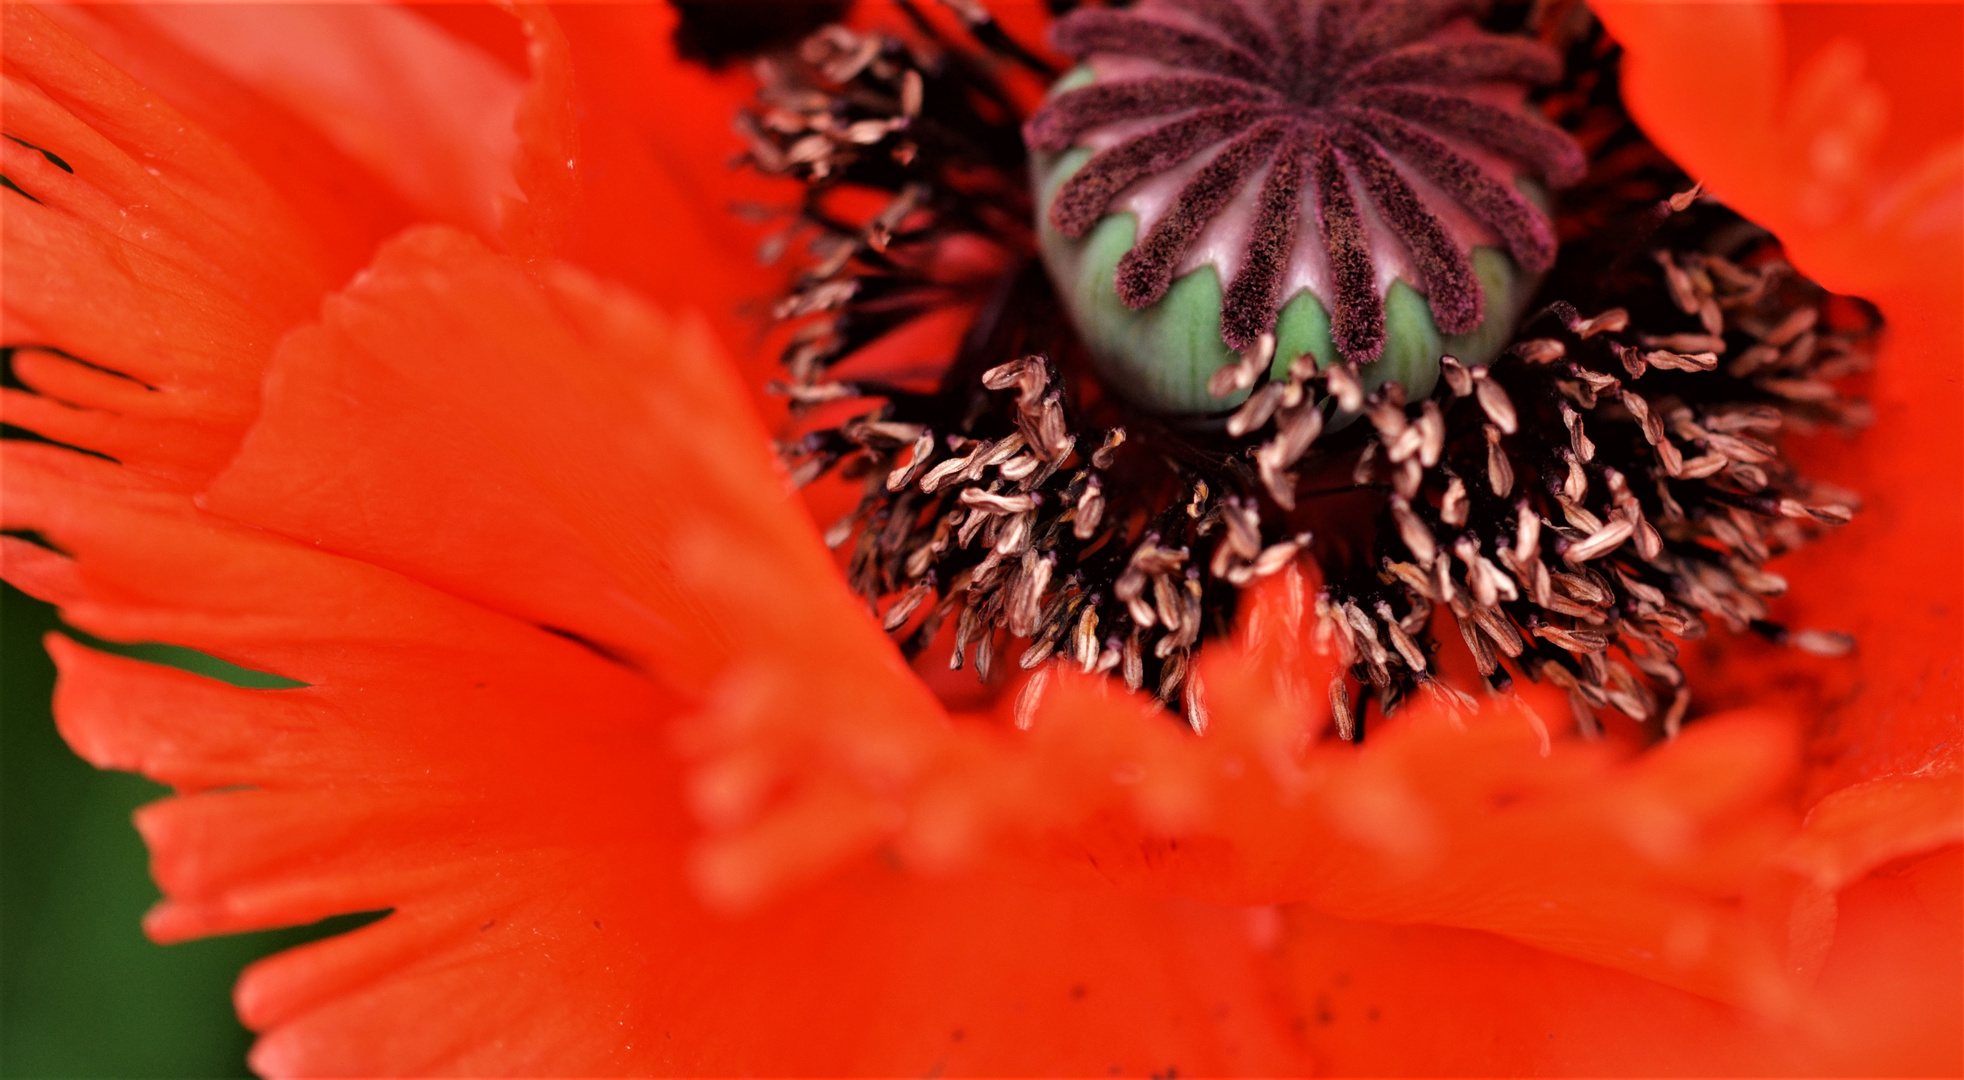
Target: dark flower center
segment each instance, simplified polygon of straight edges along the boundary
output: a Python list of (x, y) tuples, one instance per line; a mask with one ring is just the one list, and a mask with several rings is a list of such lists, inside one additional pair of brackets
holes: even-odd
[[(1532, 48), (1461, 22), (1444, 41), (1424, 36), (1469, 9), (1433, 4), (1386, 9), (1284, 2), (1258, 9), (1220, 0), (1177, 8), (1216, 31), (1140, 29), (1171, 7), (1084, 11), (1060, 23), (1060, 38), (1159, 53), (1199, 72), (1097, 84), (1057, 95), (1028, 124), (1040, 152), (1124, 113), (1161, 132), (1190, 116), (1241, 108), (1214, 141), (1261, 136), (1269, 172), (1299, 154), (1304, 191), (1319, 183), (1317, 160), (1363, 176), (1379, 151), (1399, 176), (1429, 158), (1383, 133), (1441, 126), (1440, 146), (1491, 146), (1499, 127), (1453, 114), (1453, 93), (1411, 90), (1425, 71), (1456, 87), (1478, 72), (1556, 81), (1518, 132), (1572, 132), (1593, 165), (1541, 161), (1576, 182), (1555, 214), (1547, 277), (1489, 366), (1437, 355), (1438, 389), (1382, 380), (1348, 357), (1278, 356), (1265, 333), (1205, 380), (1208, 393), (1235, 404), (1223, 423), (1199, 427), (1135, 406), (1118, 391), (1042, 266), (1018, 108), (1055, 75), (968, 3), (969, 42), (948, 39), (917, 18), (906, 37), (829, 28), (760, 62), (762, 98), (742, 119), (756, 167), (803, 183), (803, 199), (768, 249), (808, 251), (805, 273), (778, 306), (794, 427), (782, 448), (797, 483), (828, 477), (863, 485), (854, 508), (827, 531), (849, 575), (911, 658), (936, 649), (993, 684), (1007, 667), (1067, 662), (1155, 694), (1204, 728), (1205, 698), (1193, 676), (1195, 653), (1231, 626), (1240, 590), (1296, 561), (1312, 562), (1323, 583), (1313, 605), (1318, 633), (1345, 671), (1329, 690), (1339, 733), (1360, 737), (1369, 704), (1388, 714), (1421, 691), (1458, 708), (1475, 700), (1440, 675), (1442, 649), (1464, 649), (1487, 693), (1525, 677), (1564, 687), (1585, 734), (1615, 713), (1659, 736), (1675, 732), (1691, 705), (1676, 650), (1715, 623), (1829, 655), (1847, 650), (1845, 637), (1778, 626), (1767, 602), (1786, 588), (1766, 562), (1847, 518), (1857, 500), (1798, 474), (1780, 446), (1792, 429), (1860, 428), (1867, 414), (1838, 387), (1866, 369), (1876, 318), (1867, 304), (1830, 295), (1789, 268), (1775, 239), (1706, 198), (1631, 125), (1615, 95), (1617, 48), (1584, 18)], [(1269, 104), (1181, 98), (1197, 84)], [(1104, 179), (1106, 206), (1138, 181)]]

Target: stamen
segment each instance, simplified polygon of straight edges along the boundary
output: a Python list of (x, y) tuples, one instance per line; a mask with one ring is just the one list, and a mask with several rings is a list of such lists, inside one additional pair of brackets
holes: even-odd
[[(1501, 234), (1523, 266), (1548, 266), (1555, 254), (1553, 227), (1430, 125), (1468, 123), (1451, 138), (1567, 168), (1529, 121), (1489, 124), (1451, 95), (1415, 90), (1498, 70), (1524, 79), (1547, 54), (1528, 44), (1423, 42), (1385, 53), (1384, 45), (1455, 5), (1425, 5), (1354, 28), (1346, 5), (1274, 0), (1259, 11), (1222, 0), (1192, 8), (1222, 31), (1216, 49), (1256, 53), (1354, 55), (1382, 80), (1307, 118), (1276, 103), (1297, 87), (1252, 89), (1211, 73), (1104, 83), (1060, 95), (1026, 129), (1046, 153), (1117, 117), (1166, 121), (1093, 157), (1048, 209), (1060, 226), (1086, 231), (1130, 183), (1216, 146), (1121, 261), (1120, 295), (1145, 304), (1165, 295), (1197, 236), (1260, 173), (1239, 269), (1222, 297), (1222, 336), (1238, 348), (1205, 384), (1226, 416), (1218, 427), (1166, 422), (1115, 397), (1039, 271), (1014, 119), (984, 116), (971, 103), (1007, 100), (979, 64), (926, 65), (957, 45), (918, 49), (833, 27), (767, 73), (764, 106), (745, 123), (759, 167), (801, 180), (810, 192), (790, 231), (812, 235), (810, 269), (778, 312), (793, 324), (783, 356), (798, 429), (782, 446), (795, 480), (833, 474), (865, 484), (859, 504), (828, 530), (857, 589), (910, 658), (933, 649), (987, 681), (1028, 669), (1030, 703), (1056, 663), (1110, 676), (1204, 730), (1210, 719), (1197, 654), (1232, 625), (1240, 591), (1304, 558), (1318, 565), (1313, 636), (1344, 668), (1328, 687), (1335, 733), (1353, 739), (1416, 695), (1455, 710), (1475, 707), (1436, 650), (1464, 647), (1489, 693), (1506, 694), (1519, 676), (1560, 686), (1585, 737), (1626, 722), (1667, 738), (1695, 717), (1677, 645), (1721, 626), (1829, 657), (1853, 647), (1846, 635), (1771, 623), (1767, 601), (1789, 586), (1767, 563), (1851, 517), (1854, 496), (1799, 475), (1780, 445), (1790, 426), (1858, 428), (1868, 416), (1836, 383), (1867, 368), (1874, 312), (1798, 277), (1771, 239), (1703, 197), (1652, 156), (1600, 161), (1564, 230), (1588, 256), (1556, 267), (1539, 306), (1490, 363), (1442, 356), (1436, 394), (1375, 377), (1368, 363), (1386, 340), (1367, 223), (1380, 220), (1405, 247), (1439, 327), (1465, 327), (1481, 308), (1479, 280), (1413, 176), (1426, 176)], [(1273, 320), (1292, 261), (1306, 243), (1329, 266), (1334, 357), (1280, 356)], [(853, 354), (954, 303), (979, 313), (929, 387)], [(1066, 20), (1183, 49), (1203, 47), (1109, 10)], [(861, 222), (841, 220), (819, 197), (844, 183), (886, 193)], [(1638, 138), (1613, 104), (1575, 91), (1585, 113), (1563, 121)], [(1572, 226), (1608, 218), (1641, 225), (1610, 237)], [(1449, 613), (1460, 643), (1442, 647), (1431, 631)], [(1411, 69), (1423, 57), (1445, 57), (1436, 82)], [(1615, 85), (1607, 66), (1588, 73), (1591, 86)]]

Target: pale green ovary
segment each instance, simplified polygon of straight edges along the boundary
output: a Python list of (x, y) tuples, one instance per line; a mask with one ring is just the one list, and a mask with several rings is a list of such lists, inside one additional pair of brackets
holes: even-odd
[(1208, 265), (1177, 279), (1159, 302), (1135, 312), (1118, 299), (1114, 283), (1117, 263), (1137, 241), (1137, 217), (1129, 212), (1103, 217), (1082, 242), (1072, 242), (1049, 225), (1047, 209), (1057, 188), (1083, 165), (1093, 152), (1077, 147), (1053, 160), (1032, 163), (1041, 183), (1040, 246), (1054, 282), (1058, 283), (1102, 375), (1118, 393), (1144, 408), (1175, 414), (1213, 413), (1232, 408), (1248, 396), (1244, 390), (1222, 399), (1207, 394), (1207, 382), (1214, 372), (1235, 358), (1221, 338), (1222, 289), (1218, 271)]
[[(1046, 211), (1057, 188), (1088, 160), (1093, 151), (1081, 147), (1032, 165), (1041, 187), (1040, 245), (1054, 281), (1058, 282), (1102, 374), (1118, 393), (1140, 406), (1162, 413), (1189, 415), (1225, 412), (1247, 398), (1247, 390), (1217, 399), (1206, 391), (1210, 376), (1235, 358), (1221, 338), (1222, 287), (1218, 270), (1208, 264), (1176, 280), (1162, 300), (1142, 310), (1129, 309), (1117, 296), (1114, 284), (1117, 263), (1137, 241), (1137, 215), (1127, 212), (1105, 216), (1082, 242), (1072, 242), (1049, 225)], [(1381, 358), (1360, 371), (1367, 391), (1395, 379), (1413, 399), (1430, 394), (1438, 378), (1440, 355), (1450, 354), (1469, 364), (1485, 364), (1504, 346), (1532, 283), (1524, 283), (1510, 256), (1483, 246), (1472, 251), (1471, 261), (1487, 301), (1483, 321), (1467, 334), (1441, 337), (1424, 298), (1406, 281), (1394, 281), (1385, 299), (1386, 339)], [(1297, 292), (1278, 313), (1273, 377), (1282, 377), (1293, 360), (1307, 352), (1324, 368), (1336, 359), (1327, 310), (1306, 288)]]

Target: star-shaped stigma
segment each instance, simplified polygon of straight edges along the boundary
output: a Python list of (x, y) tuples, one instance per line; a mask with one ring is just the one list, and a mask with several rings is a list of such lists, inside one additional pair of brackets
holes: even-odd
[[(1481, 323), (1483, 299), (1464, 222), (1491, 230), (1521, 268), (1536, 275), (1552, 265), (1556, 244), (1551, 222), (1513, 183), (1531, 173), (1555, 188), (1576, 182), (1586, 166), (1581, 150), (1565, 133), (1518, 104), (1523, 88), (1559, 80), (1561, 60), (1538, 41), (1480, 31), (1470, 21), (1485, 5), (1467, 0), (1150, 0), (1134, 9), (1083, 8), (1057, 23), (1053, 38), (1060, 51), (1092, 62), (1097, 81), (1054, 97), (1029, 121), (1025, 136), (1032, 151), (1055, 155), (1102, 133), (1104, 145), (1057, 190), (1049, 220), (1066, 237), (1081, 239), (1140, 182), (1178, 169), (1186, 181), (1116, 268), (1116, 292), (1128, 307), (1143, 308), (1161, 299), (1204, 229), (1220, 220), (1243, 257), (1223, 296), (1222, 336), (1230, 346), (1244, 349), (1272, 327), (1293, 262), (1323, 259), (1333, 342), (1344, 358), (1362, 363), (1378, 357), (1387, 336), (1379, 273), (1383, 244), (1395, 237), (1442, 333), (1465, 333)], [(1253, 199), (1237, 197), (1259, 182)]]

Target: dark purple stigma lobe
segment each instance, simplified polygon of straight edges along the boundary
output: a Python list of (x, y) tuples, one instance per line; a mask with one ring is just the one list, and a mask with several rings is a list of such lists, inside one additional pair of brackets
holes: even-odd
[[(1169, 15), (1170, 0), (1148, 1), (1133, 9), (1085, 8), (1059, 21), (1052, 36), (1060, 49), (1075, 56), (1127, 57), (1171, 70), (1099, 82), (1055, 96), (1025, 127), (1031, 149), (1056, 154), (1104, 127), (1149, 121), (1151, 126), (1096, 154), (1058, 189), (1048, 217), (1065, 236), (1081, 238), (1139, 182), (1210, 154), (1122, 261), (1116, 286), (1124, 303), (1139, 308), (1162, 299), (1198, 237), (1223, 213), (1245, 214), (1242, 266), (1223, 293), (1222, 338), (1239, 349), (1271, 327), (1294, 259), (1300, 257), (1302, 214), (1313, 207), (1329, 272), (1333, 336), (1346, 359), (1374, 359), (1385, 334), (1372, 230), (1357, 200), (1368, 197), (1384, 225), (1375, 242), (1402, 244), (1440, 330), (1455, 334), (1479, 325), (1484, 299), (1469, 262), (1470, 241), (1455, 235), (1429, 201), (1442, 192), (1475, 220), (1494, 230), (1522, 268), (1538, 274), (1554, 260), (1554, 231), (1543, 213), (1513, 188), (1516, 175), (1534, 173), (1556, 188), (1576, 181), (1587, 165), (1568, 135), (1530, 113), (1481, 100), (1493, 84), (1542, 84), (1560, 78), (1560, 60), (1539, 42), (1470, 30), (1458, 19), (1481, 9), (1481, 0), (1189, 0)], [(1235, 195), (1264, 174), (1252, 213), (1230, 209)], [(1497, 174), (1480, 152), (1519, 164), (1520, 174)], [(1430, 181), (1423, 195), (1411, 179)]]
[(1168, 292), (1175, 269), (1196, 237), (1221, 208), (1239, 190), (1245, 178), (1267, 161), (1281, 137), (1292, 126), (1287, 119), (1274, 118), (1264, 121), (1232, 141), (1188, 181), (1149, 232), (1118, 262), (1115, 287), (1121, 300), (1135, 310), (1156, 302)]

